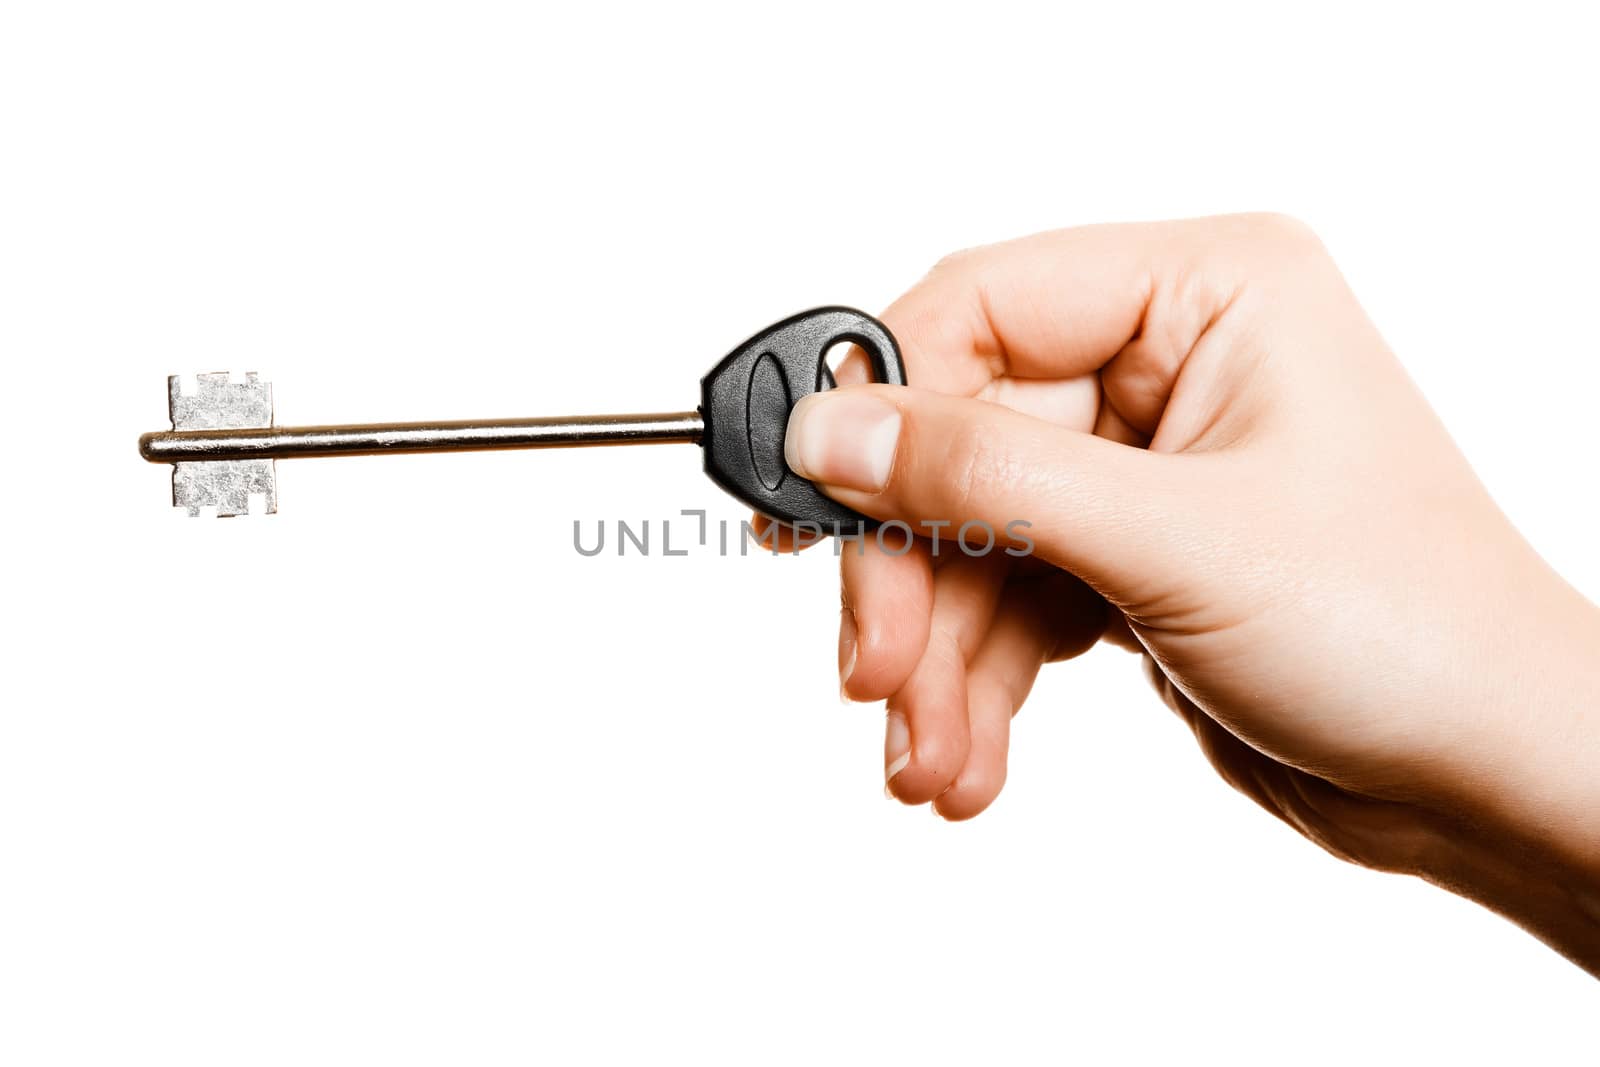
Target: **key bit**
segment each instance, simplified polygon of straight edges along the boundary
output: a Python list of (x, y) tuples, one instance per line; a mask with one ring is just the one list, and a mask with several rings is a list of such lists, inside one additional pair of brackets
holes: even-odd
[(801, 397), (835, 385), (824, 358), (834, 344), (851, 341), (865, 351), (877, 382), (905, 385), (904, 367), (894, 338), (878, 320), (850, 308), (826, 307), (793, 316), (758, 333), (721, 360), (701, 381), (701, 405), (693, 411), (653, 414), (275, 427), (271, 386), (250, 372), (240, 384), (224, 373), (200, 374), (196, 394), (183, 395), (177, 376), (168, 379), (172, 431), (146, 433), (139, 440), (141, 455), (149, 461), (173, 463), (173, 504), (198, 517), (201, 507), (214, 506), (219, 517), (247, 514), (250, 495), (262, 494), (268, 514), (276, 511), (275, 460), (281, 458), (668, 443), (702, 444), (706, 474), (732, 495), (769, 517), (788, 523), (805, 523), (833, 533), (871, 521), (828, 497), (789, 469), (782, 455), (789, 412)]
[[(169, 411), (173, 432), (187, 432), (224, 429), (269, 429), (273, 423), (272, 384), (260, 380), (254, 372), (246, 373), (243, 382), (233, 382), (227, 372), (199, 373), (196, 392), (188, 396), (182, 392), (180, 375), (168, 377)], [(276, 512), (275, 464), (272, 458), (234, 458), (199, 462), (176, 462), (172, 470), (172, 505), (186, 508), (190, 516), (199, 516), (202, 507), (214, 506), (219, 518), (248, 514), (251, 494), (263, 496), (266, 514)]]

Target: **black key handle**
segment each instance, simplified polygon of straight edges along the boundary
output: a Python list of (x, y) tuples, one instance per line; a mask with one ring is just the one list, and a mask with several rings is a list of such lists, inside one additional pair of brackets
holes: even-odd
[(808, 523), (832, 534), (853, 532), (874, 521), (820, 493), (813, 484), (794, 473), (784, 461), (784, 441), (791, 410), (802, 397), (834, 387), (835, 381), (825, 361), (829, 349), (842, 342), (854, 343), (867, 354), (875, 382), (905, 386), (907, 377), (897, 343), (885, 326), (870, 315), (845, 307), (823, 307), (799, 314), (768, 327), (733, 350), (702, 379), (704, 469), (708, 476), (732, 495), (767, 516), (789, 524)]

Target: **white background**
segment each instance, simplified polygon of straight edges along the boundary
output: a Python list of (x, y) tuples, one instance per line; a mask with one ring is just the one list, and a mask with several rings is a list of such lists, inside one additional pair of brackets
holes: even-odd
[(275, 519), (190, 520), (167, 507), (168, 471), (137, 459), (136, 435), (164, 426), (167, 373), (254, 368), (275, 382), (280, 423), (691, 408), (703, 369), (768, 320), (822, 302), (881, 308), (948, 250), (1063, 224), (1266, 208), (1312, 222), (1502, 504), (1554, 565), (1593, 598), (1600, 594), (1595, 477), (1597, 207), (1595, 34), (1583, 8), (1438, 9), (1076, 5), (489, 5), (460, 3), (86, 4), (9, 2), (0, 16), (0, 330), (5, 453), (4, 708), (0, 722), (0, 1062), (111, 1064), (960, 1061), (1594, 1060), (1600, 986), (1508, 922), (1423, 884), (1340, 865), (1226, 788), (1144, 687), (1134, 659), (1107, 649), (1049, 671), (1017, 723), (1010, 785), (975, 823), (951, 826), (881, 796), (881, 711), (836, 703), (833, 559), (578, 557), (572, 519), (659, 519), (690, 507), (736, 523), (743, 512), (702, 478), (694, 448), (281, 463)]

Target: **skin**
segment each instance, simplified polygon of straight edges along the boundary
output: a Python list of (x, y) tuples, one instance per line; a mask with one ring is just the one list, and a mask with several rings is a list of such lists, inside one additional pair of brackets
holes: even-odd
[[(1335, 856), (1370, 867), (1417, 875), (1504, 913), (1597, 975), (1600, 961), (1600, 612), (1550, 570), (1500, 513), (1356, 301), (1321, 244), (1303, 225), (1272, 215), (1064, 230), (959, 253), (943, 261), (881, 316), (902, 344), (913, 389), (866, 385), (865, 360), (854, 356), (839, 372), (842, 388), (802, 400), (790, 419), (788, 462), (835, 498), (879, 519), (952, 520), (939, 553), (922, 537), (905, 553), (843, 551), (840, 659), (843, 693), (858, 701), (887, 700), (885, 763), (891, 795), (954, 820), (974, 817), (994, 801), (1005, 780), (1010, 723), (1042, 666), (1107, 641), (1141, 654), (1159, 696), (1185, 721), (1220, 776)], [(1032, 556), (966, 556), (948, 541), (955, 525), (981, 519), (1000, 532), (1015, 518), (1031, 522)]]

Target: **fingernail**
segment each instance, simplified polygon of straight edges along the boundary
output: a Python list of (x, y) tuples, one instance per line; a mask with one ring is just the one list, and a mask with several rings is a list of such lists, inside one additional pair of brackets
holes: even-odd
[(905, 717), (897, 712), (890, 712), (886, 719), (885, 750), (885, 776), (886, 786), (901, 771), (908, 765), (911, 754), (911, 737)]
[(839, 660), (840, 697), (842, 702), (848, 703), (850, 699), (846, 691), (846, 685), (856, 665), (857, 657), (857, 629), (853, 609), (847, 605), (842, 609), (841, 617), (838, 654)]
[(831, 485), (868, 492), (879, 492), (887, 482), (893, 465), (902, 420), (898, 408), (872, 394), (841, 390), (805, 396), (791, 411), (785, 442), (785, 462), (801, 477)]

